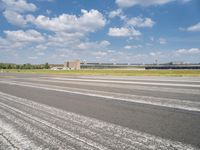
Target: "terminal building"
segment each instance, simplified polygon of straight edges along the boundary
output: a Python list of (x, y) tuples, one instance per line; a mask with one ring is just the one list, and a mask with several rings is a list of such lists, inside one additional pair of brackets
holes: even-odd
[(177, 69), (200, 69), (200, 64), (193, 64), (175, 63), (171, 62), (166, 64), (138, 64), (120, 63), (90, 63), (82, 62), (79, 60), (70, 60), (72, 61), (68, 61), (64, 62), (64, 66), (63, 64), (54, 64), (50, 65), (52, 70), (71, 70), (88, 69), (123, 69), (140, 70), (162, 69), (166, 70)]
[(169, 70), (176, 69), (176, 70), (180, 69), (185, 70), (191, 70), (189, 69), (194, 70), (200, 69), (200, 65), (198, 64), (184, 64), (178, 65), (174, 64), (176, 65), (170, 65), (172, 64), (166, 65), (167, 64), (163, 65), (159, 64), (160, 65), (146, 65), (145, 68), (146, 70), (150, 70), (154, 69), (154, 70), (158, 69)]
[(72, 61), (68, 61), (64, 62), (64, 68), (66, 68), (72, 70), (79, 70), (80, 68), (80, 61), (78, 60), (74, 60)]

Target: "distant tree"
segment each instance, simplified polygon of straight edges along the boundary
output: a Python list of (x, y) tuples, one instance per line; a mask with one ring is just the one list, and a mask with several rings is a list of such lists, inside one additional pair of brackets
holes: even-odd
[(25, 70), (26, 69), (31, 69), (31, 65), (32, 66), (30, 63), (26, 64)]
[(49, 69), (50, 67), (48, 63), (45, 63), (44, 67), (45, 69)]
[(12, 69), (12, 68), (11, 64), (8, 64), (7, 67), (7, 69)]
[(26, 65), (27, 64), (23, 64), (22, 66), (21, 64), (21, 69), (25, 69)]
[(4, 65), (3, 63), (0, 63), (0, 69), (3, 69)]
[(16, 69), (20, 69), (20, 65), (16, 65)]
[(50, 67), (48, 63), (42, 64), (31, 64), (29, 63), (21, 65), (19, 64), (4, 63), (0, 63), (0, 69), (49, 69)]

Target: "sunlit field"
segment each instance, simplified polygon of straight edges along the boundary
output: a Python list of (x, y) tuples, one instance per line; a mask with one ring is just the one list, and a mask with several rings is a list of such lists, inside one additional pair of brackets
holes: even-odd
[(44, 70), (46, 69), (40, 70), (21, 70), (12, 69), (8, 70), (3, 70), (3, 72), (21, 73), (25, 73), (42, 74), (56, 74), (75, 75), (103, 75), (122, 76), (200, 76), (200, 70), (136, 70), (110, 69), (94, 69), (88, 70), (90, 69), (74, 70)]

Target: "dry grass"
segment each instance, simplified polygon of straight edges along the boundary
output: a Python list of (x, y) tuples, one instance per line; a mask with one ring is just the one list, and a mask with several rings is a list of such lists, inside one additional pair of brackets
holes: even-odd
[(200, 70), (125, 70), (119, 69), (121, 70), (115, 69), (101, 69), (85, 70), (87, 69), (79, 70), (21, 70), (11, 69), (9, 70), (4, 70), (4, 72), (20, 73), (24, 73), (43, 74), (56, 74), (75, 75), (103, 75), (122, 76), (200, 76)]

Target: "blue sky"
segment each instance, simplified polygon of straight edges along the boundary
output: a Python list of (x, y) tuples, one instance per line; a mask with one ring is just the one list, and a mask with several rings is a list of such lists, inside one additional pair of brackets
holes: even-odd
[(0, 0), (0, 62), (21, 63), (34, 63), (38, 64), (47, 62), (52, 63), (62, 63), (66, 60), (80, 59), (89, 62), (135, 63), (154, 63), (156, 59), (160, 63), (174, 61), (180, 61), (192, 63), (200, 63), (200, 0), (91, 0), (93, 1), (85, 0)]

